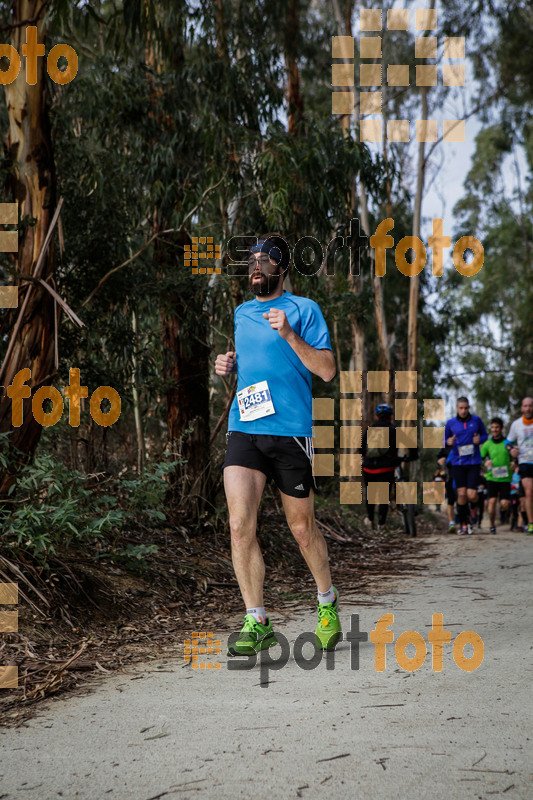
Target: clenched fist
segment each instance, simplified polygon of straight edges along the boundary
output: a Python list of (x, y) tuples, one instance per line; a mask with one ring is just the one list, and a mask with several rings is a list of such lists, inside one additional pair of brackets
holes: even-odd
[(221, 354), (217, 356), (215, 363), (215, 371), (218, 376), (226, 376), (236, 371), (236, 353), (233, 351), (228, 351), (223, 355)]
[(272, 329), (277, 330), (281, 337), (286, 339), (292, 331), (292, 328), (287, 319), (285, 312), (279, 309), (274, 308), (270, 308), (268, 313), (263, 313), (263, 317), (269, 321)]

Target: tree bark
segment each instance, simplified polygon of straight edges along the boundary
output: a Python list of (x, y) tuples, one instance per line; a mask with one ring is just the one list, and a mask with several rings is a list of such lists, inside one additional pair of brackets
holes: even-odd
[[(38, 61), (36, 85), (27, 84), (24, 63), (15, 82), (4, 86), (9, 122), (9, 128), (5, 145), (7, 153), (13, 164), (10, 180), (13, 197), (19, 204), (20, 218), (29, 217), (36, 219), (35, 225), (28, 225), (20, 242), (15, 267), (17, 273), (32, 274), (54, 213), (56, 200), (56, 180), (47, 104), (45, 75), (46, 61), (42, 56)], [(45, 384), (55, 374), (54, 361), (54, 302), (48, 292), (35, 285), (31, 289), (31, 296), (4, 375), (4, 385), (9, 385), (17, 372), (25, 367), (31, 370), (29, 385), (33, 388)], [(4, 396), (0, 401), (0, 432), (12, 431), (10, 442), (11, 449), (10, 468), (0, 479), (0, 496), (4, 496), (12, 483), (17, 469), (17, 462), (26, 463), (32, 459), (38, 444), (42, 429), (32, 415), (30, 398), (23, 400), (24, 417), (22, 425), (14, 429), (11, 423), (11, 400)], [(13, 5), (13, 28), (11, 43), (19, 53), (26, 38), (24, 21), (43, 16), (46, 3), (41, 0), (17, 0)], [(41, 276), (45, 281), (54, 274), (54, 254), (52, 241), (43, 262)], [(39, 43), (44, 42), (45, 24), (40, 20), (37, 24)], [(22, 457), (14, 453), (14, 447), (21, 451)]]
[[(408, 329), (408, 370), (416, 371), (418, 367), (418, 304), (420, 280), (418, 275), (410, 277)], [(425, 142), (421, 141), (418, 150), (417, 180), (413, 219), (412, 237), (420, 237), (421, 216), (425, 174)], [(424, 86), (420, 87), (421, 94), (421, 118), (425, 121), (428, 117), (428, 88)], [(435, 0), (431, 0), (429, 7), (432, 11), (435, 7)], [(424, 35), (427, 36), (427, 30)]]
[(145, 458), (145, 445), (141, 414), (140, 411), (140, 402), (138, 384), (137, 340), (138, 333), (136, 312), (133, 308), (131, 313), (132, 323), (133, 342), (132, 361), (132, 394), (134, 415), (137, 443), (137, 472), (139, 476), (144, 472)]
[(304, 105), (302, 96), (300, 92), (299, 71), (297, 59), (299, 30), (299, 0), (289, 0), (288, 7), (288, 15), (285, 32), (285, 43), (284, 48), (288, 82), (287, 87), (288, 117), (288, 133), (295, 136), (298, 134), (299, 125), (303, 116)]
[[(162, 341), (163, 345), (168, 446), (180, 462), (171, 480), (170, 498), (186, 516), (197, 518), (210, 494), (208, 477), (209, 456), (209, 333), (204, 311), (204, 292), (198, 287), (196, 292), (175, 290), (166, 297), (161, 308)], [(184, 232), (173, 239), (173, 246), (167, 249), (165, 241), (158, 240), (154, 253), (158, 274), (162, 276), (168, 275), (171, 270), (184, 269), (182, 265), (176, 266), (175, 255), (190, 240)], [(183, 276), (185, 280), (195, 280), (192, 276)]]

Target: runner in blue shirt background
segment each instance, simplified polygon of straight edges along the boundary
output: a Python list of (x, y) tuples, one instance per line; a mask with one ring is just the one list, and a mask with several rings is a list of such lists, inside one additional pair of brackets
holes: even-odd
[[(459, 520), (458, 534), (472, 533), (478, 517), (478, 497), (477, 488), (479, 484), (481, 459), (480, 447), (489, 437), (480, 416), (471, 415), (469, 402), (466, 397), (459, 397), (456, 404), (457, 415), (447, 421), (445, 428), (445, 443), (452, 447), (451, 456), (451, 468), (457, 494), (457, 505)], [(470, 517), (467, 509), (470, 503)]]

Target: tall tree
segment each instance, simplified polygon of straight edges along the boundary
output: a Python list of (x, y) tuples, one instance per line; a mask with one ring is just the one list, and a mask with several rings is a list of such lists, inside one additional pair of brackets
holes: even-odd
[[(54, 302), (49, 293), (39, 285), (27, 280), (27, 276), (36, 277), (35, 269), (50, 227), (56, 204), (56, 178), (49, 118), (49, 102), (46, 85), (46, 59), (38, 58), (36, 82), (31, 84), (26, 81), (26, 71), (23, 66), (14, 81), (4, 86), (9, 125), (4, 151), (11, 165), (9, 183), (12, 199), (19, 203), (20, 218), (24, 223), (14, 267), (16, 284), (23, 285), (19, 293), (19, 308), (12, 316), (21, 322), (13, 331), (8, 353), (1, 370), (0, 381), (7, 386), (18, 372), (26, 367), (30, 369), (32, 391), (49, 382), (56, 372), (54, 357)], [(21, 427), (13, 428), (11, 421), (11, 401), (4, 395), (0, 400), (0, 432), (11, 431), (10, 445), (24, 454), (24, 460), (32, 459), (43, 429), (33, 417), (30, 397), (23, 403), (24, 414)], [(27, 25), (37, 26), (39, 43), (43, 43), (46, 35), (45, 15), (49, 4), (43, 0), (15, 0), (7, 24), (11, 31), (11, 45), (20, 53), (25, 42)], [(48, 282), (53, 281), (54, 269), (54, 249), (52, 241), (41, 263), (39, 277)], [(5, 495), (12, 482), (17, 458), (13, 455), (12, 468), (0, 480), (0, 495)]]

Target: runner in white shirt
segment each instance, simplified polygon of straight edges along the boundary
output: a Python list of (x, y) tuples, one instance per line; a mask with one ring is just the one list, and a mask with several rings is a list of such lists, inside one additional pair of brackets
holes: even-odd
[(533, 397), (527, 397), (522, 400), (521, 410), (523, 415), (512, 423), (506, 442), (512, 457), (518, 459), (519, 471), (525, 494), (525, 505), (528, 522), (525, 534), (533, 535)]

